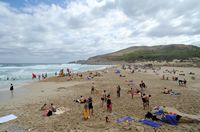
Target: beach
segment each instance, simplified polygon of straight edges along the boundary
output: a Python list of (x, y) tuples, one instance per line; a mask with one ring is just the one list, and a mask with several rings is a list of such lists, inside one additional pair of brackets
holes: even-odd
[[(25, 85), (20, 88), (21, 92), (14, 91), (14, 97), (9, 97), (11, 92), (7, 91), (3, 94), (8, 94), (5, 100), (0, 100), (0, 116), (11, 114), (17, 115), (17, 119), (0, 125), (0, 132), (20, 131), (47, 132), (91, 132), (95, 131), (100, 132), (117, 132), (128, 131), (149, 132), (153, 132), (154, 129), (137, 121), (143, 119), (145, 114), (152, 108), (156, 106), (166, 106), (173, 107), (182, 112), (195, 115), (200, 115), (200, 104), (199, 106), (200, 98), (200, 68), (186, 67), (163, 67), (155, 72), (151, 69), (139, 69), (132, 73), (128, 70), (122, 70), (120, 66), (97, 71), (103, 76), (98, 76), (91, 79), (86, 79), (90, 72), (83, 72), (83, 78), (77, 77), (71, 80), (67, 77), (52, 77), (42, 81), (35, 82)], [(150, 109), (143, 110), (142, 101), (140, 95), (135, 95), (133, 100), (128, 92), (131, 87), (127, 85), (129, 80), (133, 80), (138, 89), (140, 81), (143, 80), (147, 86), (145, 90), (145, 94), (151, 94), (150, 103)], [(176, 127), (166, 123), (162, 123), (162, 131), (170, 132), (173, 131), (180, 132), (195, 131), (200, 131), (199, 123), (179, 123)], [(81, 96), (89, 96), (93, 97), (94, 115), (87, 120), (83, 120), (83, 113), (84, 105), (73, 101)], [(40, 111), (41, 106), (46, 103), (49, 104), (53, 103), (57, 107), (64, 107), (68, 109), (65, 113), (48, 117), (44, 117), (42, 111)], [(104, 89), (109, 93), (110, 93), (113, 107), (112, 113), (107, 112), (106, 107), (107, 106), (101, 107), (101, 96)], [(182, 79), (187, 79), (187, 87), (179, 86), (177, 82), (172, 80), (173, 73), (166, 72), (168, 71), (172, 71), (173, 69), (177, 70), (175, 75)], [(176, 92), (180, 93), (182, 94), (177, 96), (171, 95), (166, 95), (162, 93), (164, 87), (171, 89)], [(127, 116), (135, 119), (133, 122), (127, 122), (117, 123), (116, 120)], [(121, 85), (121, 98), (117, 97), (116, 89), (117, 85)], [(115, 73), (116, 69), (120, 69), (120, 74), (126, 77), (121, 77)], [(94, 85), (96, 92), (93, 94), (90, 93), (91, 87)], [(106, 116), (110, 119), (109, 123), (104, 122)], [(169, 79), (162, 80), (163, 75)], [(190, 71), (196, 74), (194, 75), (189, 75)], [(190, 78), (195, 75), (195, 80)], [(184, 76), (178, 74), (186, 74)]]

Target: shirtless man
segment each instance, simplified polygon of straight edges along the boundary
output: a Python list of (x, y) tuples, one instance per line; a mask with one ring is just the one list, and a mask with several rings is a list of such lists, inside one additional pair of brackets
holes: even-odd
[(145, 111), (146, 107), (150, 108), (149, 107), (149, 100), (151, 96), (152, 95), (148, 95), (144, 94), (142, 95), (143, 107)]

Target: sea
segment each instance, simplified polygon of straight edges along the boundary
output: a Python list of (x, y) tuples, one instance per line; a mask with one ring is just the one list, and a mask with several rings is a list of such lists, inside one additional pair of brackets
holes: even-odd
[(16, 86), (20, 87), (20, 86), (34, 81), (38, 81), (37, 79), (33, 80), (32, 79), (32, 73), (39, 75), (46, 74), (47, 72), (48, 77), (55, 76), (56, 71), (58, 74), (60, 70), (63, 69), (64, 69), (65, 73), (67, 68), (71, 70), (74, 73), (90, 71), (106, 69), (105, 68), (110, 67), (110, 65), (96, 65), (78, 64), (30, 64), (14, 63), (12, 64), (8, 63), (10, 64), (3, 63), (5, 64), (0, 64), (0, 92), (2, 91), (9, 90), (10, 84), (12, 83), (16, 88)]

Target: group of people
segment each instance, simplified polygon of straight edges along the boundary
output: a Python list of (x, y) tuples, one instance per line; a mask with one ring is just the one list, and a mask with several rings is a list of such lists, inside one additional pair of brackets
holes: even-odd
[(56, 108), (52, 102), (49, 107), (46, 103), (41, 107), (41, 109), (39, 110), (43, 111), (43, 115), (45, 116), (49, 116), (53, 115), (54, 112), (56, 112)]
[(107, 111), (109, 112), (112, 112), (112, 106), (111, 95), (106, 93), (106, 90), (104, 90), (101, 97), (101, 108), (102, 106), (103, 108), (105, 103), (107, 107)]
[(42, 80), (41, 79), (42, 76), (42, 79), (46, 79), (48, 77), (47, 73), (40, 75), (41, 74), (36, 75), (35, 73), (32, 73), (32, 79), (34, 79), (38, 78), (38, 80)]
[(84, 112), (83, 113), (85, 121), (86, 120), (90, 118), (93, 114), (93, 102), (92, 97), (90, 97), (86, 99), (84, 103)]

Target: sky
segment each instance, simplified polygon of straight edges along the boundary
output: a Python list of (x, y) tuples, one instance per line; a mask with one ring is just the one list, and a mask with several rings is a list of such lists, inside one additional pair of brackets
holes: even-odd
[(0, 63), (65, 63), (71, 61), (85, 59), (92, 56), (99, 55), (116, 51), (133, 46), (145, 46), (175, 44), (190, 44), (200, 46), (200, 0), (0, 0)]

